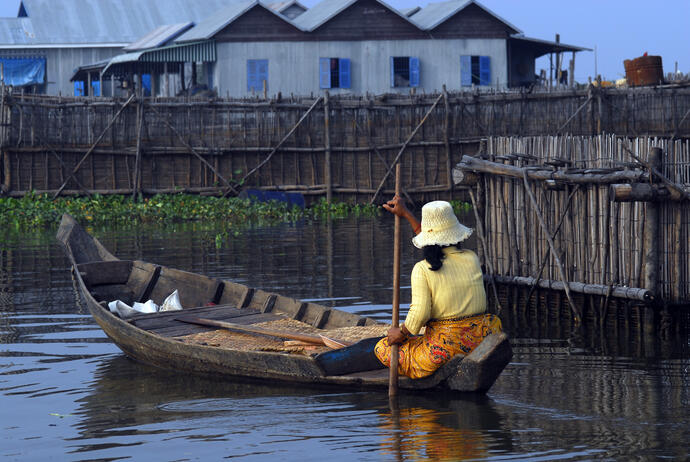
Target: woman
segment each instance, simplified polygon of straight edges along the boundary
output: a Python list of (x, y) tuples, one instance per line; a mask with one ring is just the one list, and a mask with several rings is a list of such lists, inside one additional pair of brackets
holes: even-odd
[[(399, 374), (414, 378), (427, 377), (457, 354), (468, 355), (488, 334), (501, 331), (501, 322), (497, 316), (486, 313), (487, 303), (479, 259), (473, 251), (461, 248), (460, 243), (471, 235), (473, 230), (459, 223), (450, 203), (443, 201), (430, 202), (423, 206), (421, 224), (407, 208), (399, 195), (382, 206), (388, 211), (407, 220), (414, 231), (413, 245), (423, 250), (425, 259), (415, 265), (411, 274), (412, 300), (405, 322), (400, 328), (392, 327), (386, 336), (375, 345), (375, 356), (387, 367), (390, 363), (391, 344), (399, 344)], [(424, 326), (424, 335), (417, 336)]]

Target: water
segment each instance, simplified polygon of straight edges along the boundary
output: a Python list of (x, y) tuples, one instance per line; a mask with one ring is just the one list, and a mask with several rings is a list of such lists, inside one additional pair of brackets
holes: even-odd
[[(617, 349), (572, 348), (572, 341), (547, 334), (519, 331), (506, 322), (514, 347), (515, 357), (486, 397), (461, 397), (438, 394), (401, 395), (399, 413), (391, 413), (385, 393), (331, 391), (180, 375), (132, 362), (110, 343), (76, 298), (66, 259), (54, 239), (54, 230), (0, 231), (0, 457), (6, 460), (214, 460), (223, 459), (262, 460), (628, 460), (689, 459), (690, 358), (687, 333), (665, 342), (658, 340), (654, 355), (637, 353), (634, 336)], [(391, 220), (366, 218), (288, 225), (234, 231), (216, 247), (219, 225), (186, 224), (91, 230), (112, 252), (122, 258), (138, 258), (231, 280), (384, 320), (390, 316), (392, 243)], [(403, 249), (402, 319), (409, 300), (409, 272), (420, 255), (409, 244)]]

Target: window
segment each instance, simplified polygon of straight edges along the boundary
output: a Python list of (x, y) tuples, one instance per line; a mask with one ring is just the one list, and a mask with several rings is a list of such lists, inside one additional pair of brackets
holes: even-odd
[(350, 67), (350, 59), (342, 58), (319, 58), (319, 84), (320, 88), (351, 88)]
[(264, 91), (264, 84), (267, 91), (268, 87), (268, 60), (263, 59), (261, 60), (254, 59), (250, 60), (247, 60), (247, 92), (258, 91)]
[(391, 87), (419, 87), (420, 71), (420, 67), (419, 58), (413, 57), (390, 57), (391, 79)]
[(490, 56), (461, 55), (460, 59), (461, 73), (461, 86), (482, 85), (491, 85)]

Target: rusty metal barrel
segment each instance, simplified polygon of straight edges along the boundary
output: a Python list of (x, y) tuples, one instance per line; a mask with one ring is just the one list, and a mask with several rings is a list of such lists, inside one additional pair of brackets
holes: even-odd
[(637, 86), (654, 85), (663, 83), (663, 69), (661, 56), (644, 56), (631, 60), (625, 60), (624, 65), (626, 73), (626, 79), (629, 86)]

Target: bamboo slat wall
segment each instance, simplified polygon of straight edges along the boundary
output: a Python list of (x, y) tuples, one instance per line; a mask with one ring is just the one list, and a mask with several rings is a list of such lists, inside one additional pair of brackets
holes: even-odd
[[(477, 153), (480, 139), (487, 136), (527, 136), (564, 133), (590, 135), (603, 131), (632, 136), (641, 134), (682, 139), (690, 136), (690, 87), (672, 86), (649, 89), (596, 89), (545, 94), (524, 92), (487, 94), (470, 93), (318, 99), (260, 100), (125, 100), (23, 96), (2, 92), (2, 190), (18, 196), (32, 190), (84, 194), (84, 190), (110, 193), (194, 191), (199, 192), (226, 191), (228, 183), (237, 190), (245, 186), (299, 190), (316, 197), (332, 194), (359, 201), (372, 198), (381, 186), (378, 199), (393, 192), (393, 177), (386, 172), (402, 150), (404, 190), (420, 201), (449, 196), (452, 186), (449, 170), (466, 154)], [(78, 165), (75, 178), (65, 182)], [(407, 140), (418, 126), (415, 137)]]
[[(657, 269), (658, 293), (664, 301), (687, 303), (690, 299), (690, 201), (618, 202), (609, 199), (609, 184), (592, 183), (567, 184), (560, 190), (550, 190), (533, 181), (530, 187), (547, 228), (551, 234), (565, 271), (566, 280), (606, 286), (645, 288), (645, 255), (650, 251), (645, 220), (650, 218), (648, 207), (659, 207), (658, 234), (659, 263)], [(485, 148), (489, 160), (520, 167), (542, 165), (556, 159), (566, 159), (573, 163), (567, 168), (603, 174), (622, 167), (632, 168), (635, 161), (628, 149), (645, 162), (652, 147), (663, 149), (663, 174), (670, 180), (690, 190), (690, 141), (642, 137), (631, 139), (610, 134), (591, 137), (567, 136), (517, 137), (489, 137)], [(528, 196), (522, 178), (485, 174), (480, 183), (487, 254), (496, 275), (537, 277), (540, 267), (546, 262), (541, 278), (560, 281), (558, 263), (551, 257), (547, 238)]]

